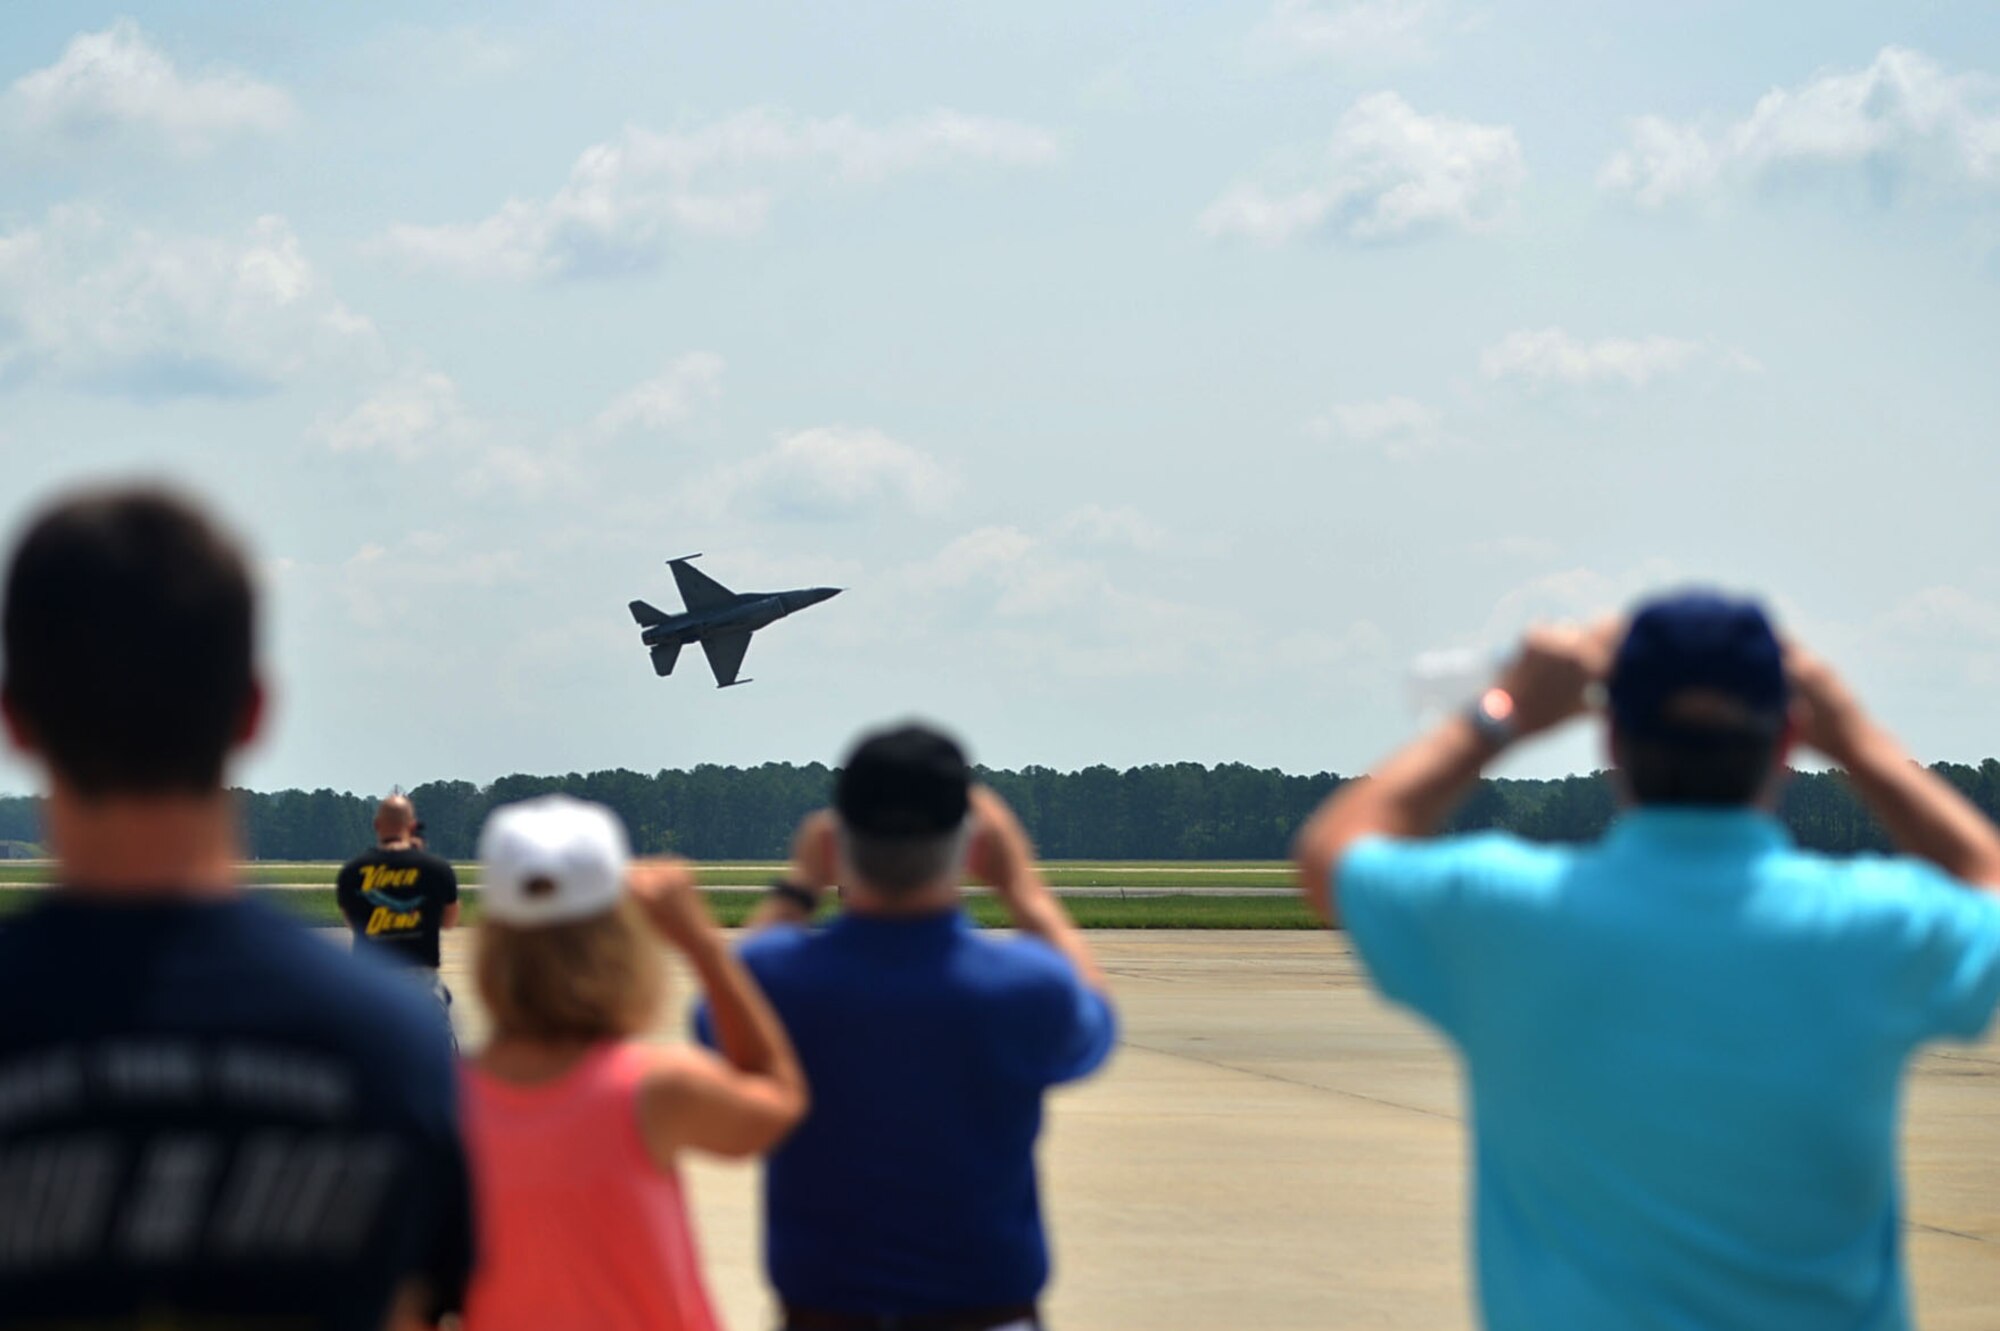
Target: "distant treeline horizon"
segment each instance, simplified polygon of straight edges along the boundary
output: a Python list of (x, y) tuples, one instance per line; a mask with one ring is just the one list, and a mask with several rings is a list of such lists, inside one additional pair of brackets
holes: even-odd
[[(982, 777), (1015, 805), (1045, 858), (1099, 860), (1266, 860), (1286, 857), (1292, 835), (1311, 810), (1346, 778), (1333, 773), (1299, 775), (1241, 764), (1205, 765), (1191, 762), (1116, 769), (1102, 765), (1064, 772), (1034, 765), (1017, 770), (982, 769)], [(556, 791), (608, 805), (622, 817), (640, 854), (671, 852), (711, 860), (781, 860), (798, 820), (829, 801), (836, 771), (823, 764), (769, 763), (749, 768), (709, 765), (646, 774), (622, 769), (559, 776), (509, 775), (482, 786), (468, 781), (432, 781), (409, 790), (435, 853), (470, 860), (484, 816), (497, 805)], [(258, 860), (342, 860), (370, 844), (377, 795), (324, 790), (238, 791), (247, 855)], [(1541, 841), (1582, 841), (1598, 836), (1616, 813), (1615, 793), (1602, 773), (1555, 779), (1484, 779), (1451, 820), (1453, 830), (1501, 829)], [(1887, 850), (1889, 842), (1838, 772), (1795, 773), (1785, 788), (1779, 814), (1803, 847), (1835, 853)], [(2000, 759), (1977, 764), (1937, 763), (1931, 767), (1992, 817), (2000, 814)], [(24, 854), (41, 841), (35, 798), (0, 796), (0, 847)]]

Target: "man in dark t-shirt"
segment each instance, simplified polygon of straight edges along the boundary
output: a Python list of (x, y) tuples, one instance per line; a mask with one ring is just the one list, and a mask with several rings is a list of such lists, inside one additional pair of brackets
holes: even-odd
[(254, 609), (247, 569), (238, 549), (185, 501), (151, 490), (81, 494), (44, 512), (29, 528), (6, 575), (0, 712), (9, 740), (47, 772), (42, 810), (60, 884), (0, 925), (0, 1328), (284, 1327), (291, 1331), (405, 1331), (459, 1304), (472, 1259), (471, 1206), (448, 1035), (436, 1007), (381, 961), (347, 955), (237, 888), (235, 808), (222, 783), (227, 759), (258, 732), (264, 700), (252, 663)]
[(460, 914), (458, 883), (451, 863), (422, 849), (413, 838), (418, 819), (410, 799), (394, 793), (379, 804), (374, 823), (378, 845), (344, 864), (337, 878), (337, 901), (360, 949), (374, 949), (393, 959), (435, 972), (440, 965), (440, 931), (457, 926)]

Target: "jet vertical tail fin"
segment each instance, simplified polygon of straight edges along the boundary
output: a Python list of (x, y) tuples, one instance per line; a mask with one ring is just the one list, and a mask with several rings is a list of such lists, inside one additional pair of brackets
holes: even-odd
[(670, 642), (654, 646), (651, 650), (651, 659), (657, 675), (666, 676), (671, 674), (681, 648), (680, 642)]
[(666, 622), (669, 616), (643, 600), (633, 600), (628, 605), (628, 609), (636, 623), (642, 627), (649, 627)]

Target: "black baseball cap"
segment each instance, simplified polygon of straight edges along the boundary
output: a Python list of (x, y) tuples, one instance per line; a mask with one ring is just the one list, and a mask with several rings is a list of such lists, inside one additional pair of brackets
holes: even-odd
[[(1779, 734), (1785, 721), (1790, 694), (1781, 646), (1765, 612), (1758, 603), (1698, 589), (1671, 594), (1643, 604), (1635, 614), (1614, 662), (1607, 690), (1613, 722), (1625, 733), (1645, 738), (1686, 739), (1719, 732)], [(1704, 695), (1705, 709), (1686, 706), (1695, 695)]]
[(958, 828), (967, 816), (972, 773), (962, 748), (952, 737), (918, 722), (865, 734), (850, 753), (835, 783), (834, 806), (845, 827), (865, 835), (889, 837), (933, 836)]

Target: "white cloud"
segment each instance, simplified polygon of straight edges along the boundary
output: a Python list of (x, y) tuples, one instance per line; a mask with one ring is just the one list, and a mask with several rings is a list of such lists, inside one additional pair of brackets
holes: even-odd
[(1443, 5), (1436, 0), (1277, 0), (1252, 33), (1248, 42), (1253, 56), (1274, 61), (1324, 60), (1371, 67), (1425, 62), (1434, 56), (1434, 43), (1445, 17)]
[[(513, 549), (492, 550), (468, 549), (458, 538), (432, 530), (419, 530), (388, 544), (370, 542), (332, 569), (331, 589), (352, 627), (369, 633), (406, 634), (410, 625), (436, 616), (438, 606), (471, 590), (488, 590), (520, 581), (524, 567), (520, 553)], [(396, 654), (392, 659), (399, 672), (414, 666), (438, 668), (430, 652)]]
[[(1233, 681), (1378, 667), (1387, 642), (1380, 630), (1364, 621), (1341, 629), (1261, 622), (1233, 600), (1213, 606), (1159, 591), (1185, 585), (1185, 571), (1171, 567), (1151, 541), (1159, 528), (1136, 510), (1087, 504), (1041, 527), (997, 524), (976, 528), (951, 540), (931, 557), (883, 575), (872, 592), (899, 607), (894, 625), (870, 624), (869, 633), (892, 632), (943, 643), (1017, 679), (1132, 680), (1184, 676)], [(1103, 515), (1116, 515), (1111, 525), (1146, 533), (1145, 543), (1105, 543), (1098, 528)]]
[(1379, 448), (1390, 457), (1408, 457), (1433, 450), (1444, 441), (1442, 410), (1406, 397), (1394, 396), (1377, 401), (1339, 404), (1309, 424), (1309, 431), (1322, 437), (1337, 437)]
[(2000, 82), (1980, 74), (1951, 74), (1921, 53), (1889, 46), (1865, 70), (1826, 74), (1792, 88), (1768, 91), (1747, 116), (1718, 130), (1648, 115), (1633, 123), (1630, 144), (1605, 163), (1599, 185), (1644, 207), (1657, 208), (1678, 200), (1820, 176), (1858, 176), (1877, 193), (1890, 194), (1908, 184), (1947, 191), (1990, 191), (2000, 187)]
[(1167, 545), (1167, 536), (1164, 530), (1137, 510), (1128, 506), (1108, 506), (1090, 503), (1069, 512), (1060, 519), (1056, 529), (1059, 537), (1087, 546), (1128, 549), (1141, 552), (1155, 551)]
[(341, 418), (323, 420), (313, 428), (312, 436), (336, 453), (382, 452), (404, 462), (464, 448), (478, 439), (482, 429), (466, 410), (453, 380), (435, 370), (417, 370), (387, 381)]
[(1513, 588), (1498, 599), (1476, 641), (1493, 650), (1510, 650), (1528, 627), (1537, 623), (1564, 622), (1586, 623), (1628, 610), (1639, 600), (1686, 584), (1685, 570), (1671, 560), (1653, 558), (1613, 574), (1580, 566), (1540, 575)]
[(1810, 643), (1827, 654), (1843, 669), (1886, 673), (1939, 703), (1962, 690), (1989, 692), (2000, 683), (2000, 604), (1992, 599), (1990, 592), (1939, 583), (1908, 592), (1887, 609), (1850, 625), (1829, 626), (1817, 632), (1832, 640)]
[(681, 356), (658, 375), (627, 390), (600, 412), (594, 421), (598, 429), (609, 434), (633, 428), (657, 430), (670, 428), (687, 420), (696, 410), (720, 397), (724, 361), (716, 354), (701, 352)]
[(631, 126), (617, 140), (592, 146), (578, 158), (566, 183), (546, 200), (513, 199), (480, 222), (431, 226), (400, 224), (388, 232), (383, 247), (413, 264), (474, 277), (526, 279), (627, 271), (658, 261), (672, 233), (737, 235), (762, 229), (776, 197), (810, 179), (865, 185), (898, 174), (965, 163), (1037, 166), (1057, 161), (1062, 149), (1053, 134), (1029, 124), (944, 110), (874, 127), (844, 116), (811, 120), (768, 109), (752, 109), (689, 129), (658, 132)]
[(825, 519), (855, 517), (882, 512), (939, 512), (957, 488), (954, 474), (924, 452), (873, 429), (826, 425), (781, 435), (773, 449), (750, 460), (721, 468), (696, 490), (707, 494), (719, 507), (739, 509), (758, 516)]
[(1383, 91), (1363, 98), (1341, 116), (1316, 181), (1286, 189), (1245, 182), (1232, 187), (1202, 213), (1198, 227), (1211, 237), (1242, 237), (1261, 244), (1277, 244), (1312, 235), (1334, 236), (1357, 242), (1391, 241), (1447, 229), (1477, 231), (1491, 228), (1505, 217), (1526, 175), (1520, 148), (1512, 128), (1419, 114), (1398, 94)]
[(228, 139), (246, 135), (268, 135), (284, 131), (296, 117), (292, 101), (282, 89), (234, 70), (219, 67), (188, 76), (147, 40), (133, 21), (121, 20), (102, 31), (75, 36), (55, 63), (18, 78), (0, 100), (0, 123), (11, 138), (45, 151), (70, 151), (113, 141), (158, 144), (186, 157), (208, 153)]
[(1067, 518), (1040, 535), (1013, 525), (981, 526), (954, 539), (931, 558), (891, 575), (891, 589), (931, 631), (1027, 677), (1053, 673), (1074, 678), (1114, 679), (1169, 675), (1191, 669), (1216, 670), (1238, 642), (1251, 640), (1234, 614), (1171, 600), (1128, 586), (1104, 551), (1091, 551)]
[(626, 431), (669, 431), (720, 396), (724, 360), (711, 352), (693, 352), (677, 358), (662, 373), (621, 393), (585, 426), (539, 431), (479, 417), (467, 408), (457, 384), (445, 373), (419, 365), (379, 380), (343, 415), (323, 417), (309, 432), (309, 438), (337, 454), (381, 453), (402, 462), (443, 461), (451, 465), (455, 485), (463, 492), (478, 494), (498, 490), (532, 497), (585, 484), (595, 451)]
[(342, 303), (306, 256), (285, 218), (263, 216), (241, 238), (170, 237), (119, 227), (89, 209), (70, 207), (53, 210), (40, 225), (0, 233), (0, 381), (47, 376), (88, 390), (143, 397), (250, 394), (305, 376), (357, 370), (380, 362), (380, 340), (372, 324)]
[(1735, 371), (1754, 372), (1761, 366), (1742, 351), (1718, 349), (1704, 343), (1658, 335), (1639, 338), (1611, 337), (1586, 342), (1557, 327), (1516, 330), (1480, 353), (1479, 371), (1486, 380), (1518, 379), (1538, 388), (1552, 384), (1571, 386), (1617, 383), (1640, 389), (1658, 377), (1686, 371), (1702, 363)]

